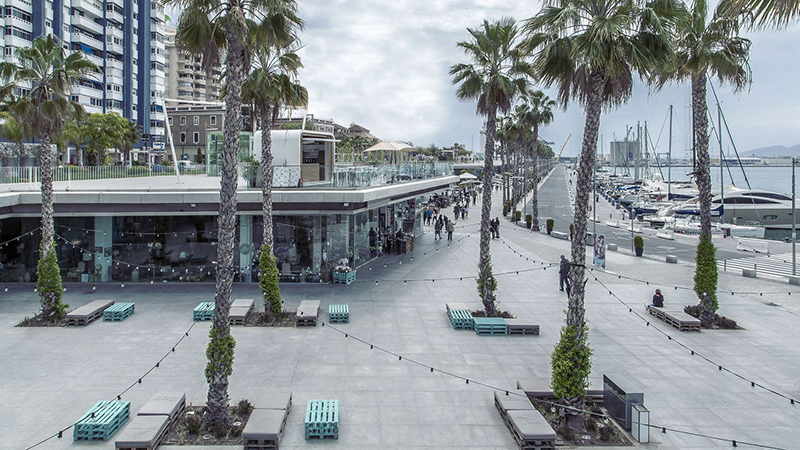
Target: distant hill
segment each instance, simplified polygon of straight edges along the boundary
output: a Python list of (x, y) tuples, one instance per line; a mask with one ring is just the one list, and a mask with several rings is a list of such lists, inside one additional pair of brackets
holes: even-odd
[(763, 157), (786, 156), (793, 156), (800, 157), (800, 144), (791, 147), (781, 146), (780, 145), (760, 148), (743, 152), (742, 156), (758, 156)]

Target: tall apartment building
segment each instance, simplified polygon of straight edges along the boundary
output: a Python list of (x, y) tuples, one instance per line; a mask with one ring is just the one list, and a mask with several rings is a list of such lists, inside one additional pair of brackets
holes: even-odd
[(138, 123), (144, 135), (148, 135), (150, 142), (164, 142), (164, 114), (162, 103), (164, 93), (165, 63), (164, 7), (153, 0), (5, 0), (2, 17), (4, 48), (0, 59), (16, 62), (15, 49), (31, 46), (33, 40), (40, 35), (53, 34), (62, 40), (67, 51), (80, 51), (100, 69), (101, 73), (81, 80), (72, 88), (71, 98), (79, 103), (90, 113), (115, 112)]
[(203, 68), (201, 55), (191, 55), (179, 49), (175, 40), (176, 30), (171, 27), (166, 27), (166, 55), (167, 59), (166, 72), (166, 97), (172, 99), (206, 102), (218, 102), (220, 93), (220, 77), (221, 73), (219, 67), (208, 70)]

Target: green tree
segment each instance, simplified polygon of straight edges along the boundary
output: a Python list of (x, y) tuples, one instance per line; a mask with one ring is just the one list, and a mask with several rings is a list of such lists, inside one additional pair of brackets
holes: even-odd
[(760, 29), (769, 27), (778, 28), (783, 28), (792, 23), (796, 22), (800, 14), (800, 0), (726, 0), (720, 3), (721, 12), (730, 17), (741, 16), (748, 25), (754, 28)]
[[(82, 108), (77, 102), (69, 101), (70, 86), (98, 70), (96, 66), (84, 58), (82, 52), (66, 53), (60, 40), (51, 35), (37, 37), (30, 47), (17, 49), (18, 65), (8, 62), (0, 63), (0, 74), (7, 83), (0, 90), (0, 94), (9, 92), (12, 85), (30, 85), (30, 90), (26, 95), (11, 99), (10, 103), (6, 105), (8, 112), (14, 116), (22, 123), (26, 133), (39, 140), (38, 157), (41, 168), (42, 224), (41, 229), (40, 260), (52, 260), (50, 253), (55, 253), (53, 213), (53, 151), (52, 144), (54, 137), (60, 135), (64, 122), (84, 112)], [(49, 294), (41, 294), (42, 302), (45, 320), (52, 320), (56, 318), (53, 314), (59, 310), (60, 298), (56, 298)]]
[[(536, 231), (540, 229), (539, 221), (538, 202), (538, 159), (540, 155), (538, 150), (539, 136), (539, 127), (542, 125), (547, 125), (551, 123), (553, 119), (553, 109), (556, 105), (556, 102), (552, 100), (541, 91), (527, 91), (522, 97), (522, 102), (518, 107), (516, 111), (517, 120), (521, 121), (525, 128), (531, 132), (525, 146), (526, 162), (528, 153), (533, 156), (533, 163), (532, 198), (531, 202), (532, 208), (532, 229)], [(525, 172), (527, 177), (528, 170), (526, 166)]]
[(272, 255), (272, 249), (268, 246), (263, 246), (259, 258), (259, 282), (264, 302), (265, 310), (270, 313), (276, 318), (280, 318), (282, 311), (282, 303), (281, 294), (279, 286), (279, 275), (276, 262), (276, 258)]
[[(697, 247), (698, 261), (709, 261), (699, 255), (705, 242), (713, 248), (711, 241), (711, 181), (708, 126), (707, 86), (709, 75), (714, 76), (721, 82), (731, 84), (736, 92), (748, 86), (752, 79), (748, 61), (751, 42), (739, 36), (739, 19), (726, 17), (718, 11), (709, 21), (707, 0), (697, 0), (692, 5), (690, 13), (677, 22), (678, 34), (674, 63), (655, 76), (656, 85), (660, 87), (670, 82), (690, 80), (692, 93), (693, 128), (696, 159), (694, 177), (698, 186), (700, 215), (700, 238), (707, 237), (707, 242), (701, 239)], [(701, 290), (695, 286), (702, 307), (700, 320), (710, 325), (717, 308), (707, 309), (717, 303), (707, 301), (700, 293), (708, 292), (709, 286), (704, 286)], [(696, 269), (696, 278), (712, 268), (697, 264)], [(712, 289), (716, 293), (716, 283)], [(716, 272), (716, 263), (713, 268)]]
[(295, 27), (303, 25), (297, 14), (297, 3), (292, 0), (166, 0), (166, 5), (181, 10), (176, 36), (177, 43), (190, 54), (200, 54), (207, 69), (216, 66), (224, 53), (226, 72), (225, 116), (221, 157), (221, 179), (218, 221), (218, 255), (216, 269), (216, 306), (207, 353), (209, 359), (206, 375), (209, 386), (207, 402), (206, 426), (212, 430), (227, 426), (229, 401), (228, 390), (229, 376), (232, 372), (233, 355), (235, 343), (230, 335), (229, 320), (232, 284), (235, 276), (234, 255), (236, 224), (237, 165), (240, 133), (242, 126), (242, 85), (248, 71), (251, 58), (250, 33), (257, 33), (266, 44), (283, 44), (292, 40)]
[[(526, 23), (527, 43), (535, 52), (533, 63), (546, 86), (558, 85), (559, 99), (564, 108), (573, 97), (586, 108), (583, 141), (578, 166), (575, 206), (575, 238), (571, 242), (571, 265), (569, 280), (571, 286), (566, 317), (566, 330), (560, 338), (574, 341), (568, 347), (582, 354), (588, 344), (584, 300), (587, 219), (592, 176), (595, 163), (599, 124), (602, 109), (623, 104), (630, 97), (635, 73), (647, 75), (659, 71), (673, 59), (671, 22), (681, 10), (680, 4), (672, 0), (656, 0), (646, 3), (640, 0), (611, 1), (607, 0), (558, 0), (546, 4), (539, 13)], [(562, 382), (577, 389), (572, 397), (561, 399), (576, 409), (584, 409), (586, 390), (586, 373), (576, 365), (565, 380), (553, 378), (554, 391), (562, 391)], [(566, 424), (574, 429), (583, 429), (583, 416), (566, 412)]]
[(491, 199), (496, 123), (497, 111), (504, 112), (510, 110), (514, 96), (527, 89), (528, 79), (534, 74), (531, 66), (524, 60), (525, 54), (517, 43), (518, 31), (513, 18), (504, 18), (494, 23), (485, 20), (479, 29), (467, 29), (470, 35), (470, 41), (460, 41), (457, 45), (464, 50), (471, 63), (467, 64), (462, 63), (451, 66), (450, 73), (453, 77), (453, 83), (458, 85), (456, 95), (462, 101), (477, 100), (477, 113), (486, 118), (486, 131), (485, 158), (483, 176), (483, 196), (481, 213), (478, 289), (487, 316), (497, 316), (495, 292), (497, 284), (492, 272), (490, 246)]
[(76, 123), (77, 130), (70, 128), (68, 134), (73, 138), (82, 138), (88, 165), (100, 166), (109, 164), (111, 160), (108, 154), (108, 149), (113, 147), (121, 150), (127, 155), (139, 138), (138, 125), (115, 112), (92, 114)]
[[(18, 166), (24, 166), (29, 156), (29, 152), (25, 147), (24, 143), (29, 137), (24, 126), (18, 122), (14, 116), (6, 111), (0, 114), (4, 122), (0, 126), (0, 135), (8, 141), (11, 145), (11, 151), (3, 154), (5, 159), (12, 156), (18, 158)], [(5, 160), (2, 165), (7, 165), (9, 161)]]

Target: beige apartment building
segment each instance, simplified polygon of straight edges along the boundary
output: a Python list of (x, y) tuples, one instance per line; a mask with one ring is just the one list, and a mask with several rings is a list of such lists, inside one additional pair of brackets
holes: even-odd
[[(171, 99), (204, 102), (219, 102), (220, 84), (219, 80), (221, 73), (218, 66), (209, 71), (203, 68), (201, 55), (190, 55), (180, 50), (176, 44), (175, 36), (176, 32), (175, 28), (166, 27), (165, 33), (166, 39), (166, 49), (167, 61), (165, 66), (166, 78), (165, 86), (166, 90), (165, 97)], [(170, 105), (175, 105), (175, 102), (166, 102)]]

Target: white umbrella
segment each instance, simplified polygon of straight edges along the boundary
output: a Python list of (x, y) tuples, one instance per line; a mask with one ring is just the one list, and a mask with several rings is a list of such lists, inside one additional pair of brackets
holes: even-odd
[(460, 182), (459, 185), (477, 184), (481, 184), (478, 181), (469, 179), (470, 180), (465, 180)]
[(460, 179), (463, 180), (476, 180), (478, 177), (470, 173), (466, 172), (460, 175)]
[(363, 151), (365, 152), (382, 151), (415, 151), (416, 149), (405, 144), (401, 143), (385, 141), (377, 144)]

